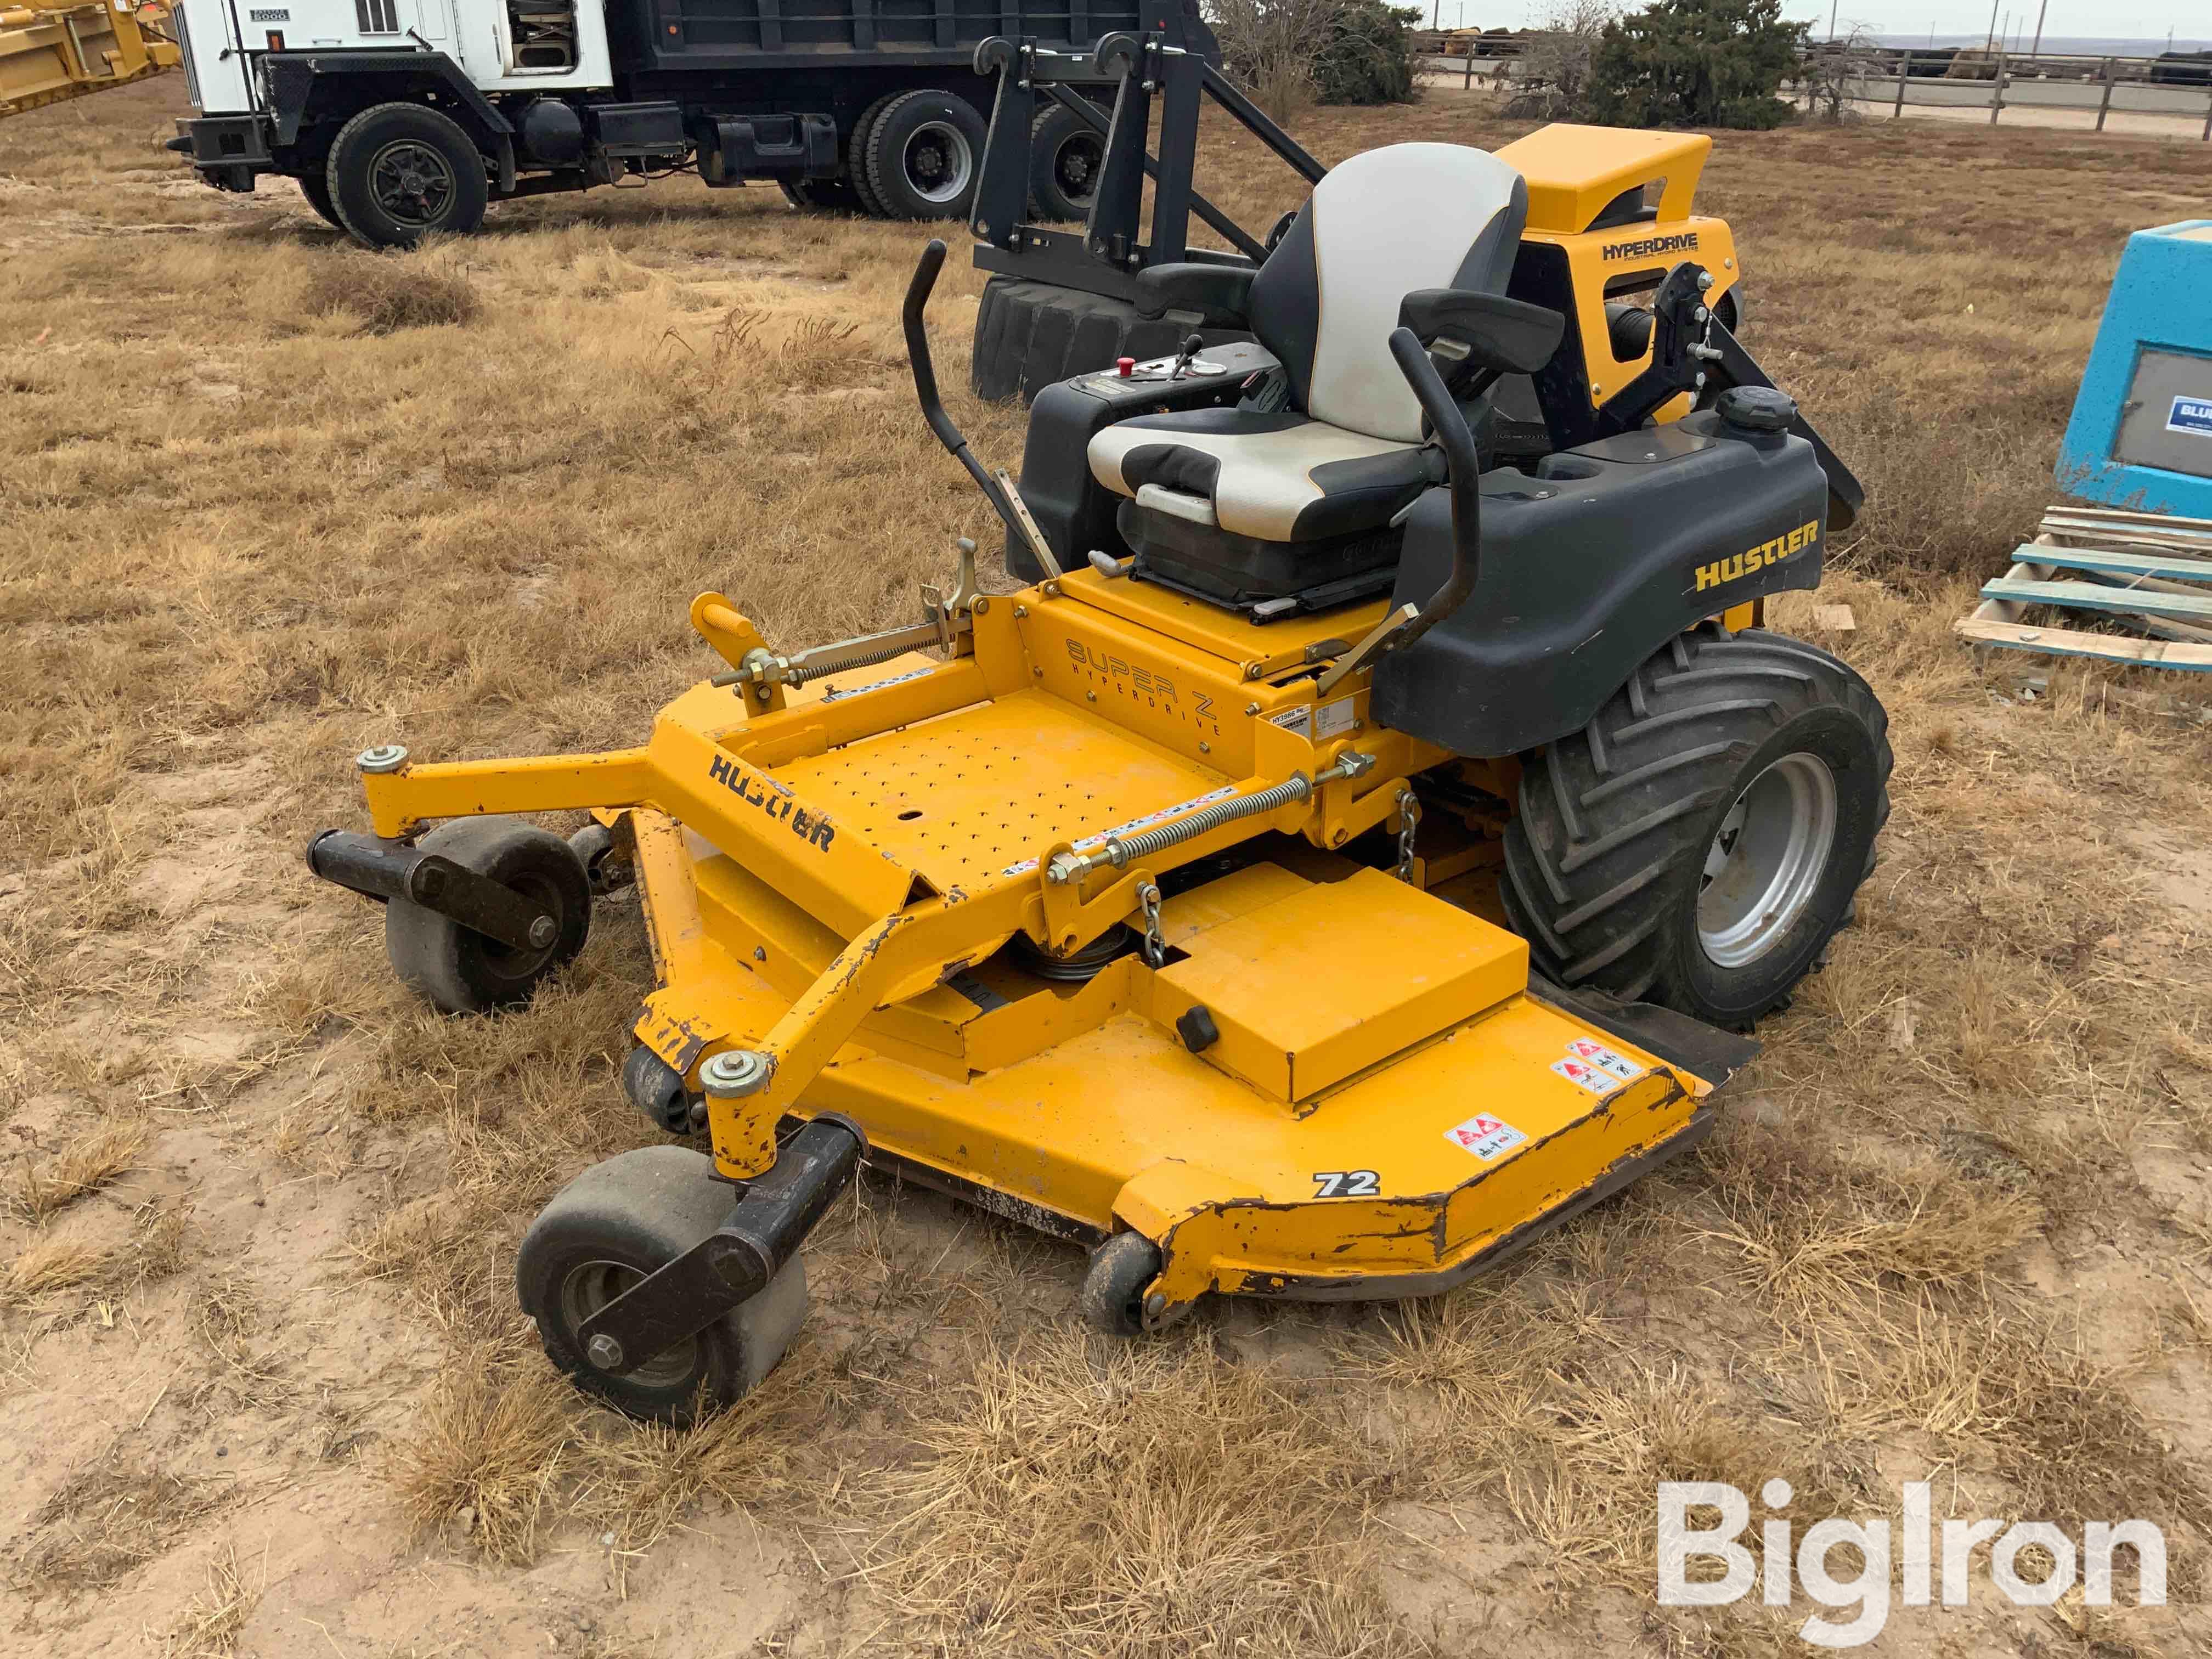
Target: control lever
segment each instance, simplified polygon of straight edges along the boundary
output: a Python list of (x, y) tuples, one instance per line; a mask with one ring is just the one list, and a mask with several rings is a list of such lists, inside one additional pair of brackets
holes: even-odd
[[(947, 253), (945, 241), (933, 238), (925, 247), (904, 299), (902, 321), (915, 389), (926, 420), (942, 445), (970, 475), (1012, 536), (1036, 550), (1042, 540), (1024, 507), (1019, 508), (971, 453), (967, 441), (946, 411), (939, 396), (924, 321), (924, 313)], [(1054, 574), (1058, 572), (1048, 547), (1042, 549), (1042, 561)]]
[(1188, 336), (1182, 343), (1177, 357), (1168, 378), (1171, 380), (1181, 380), (1188, 372), (1193, 361), (1204, 345), (1200, 333), (1194, 332)]

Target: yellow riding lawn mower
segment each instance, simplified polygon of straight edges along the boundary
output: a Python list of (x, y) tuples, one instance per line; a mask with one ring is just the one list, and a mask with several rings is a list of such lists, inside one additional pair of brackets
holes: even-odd
[[(1019, 591), (982, 592), (972, 548), (910, 627), (801, 651), (775, 647), (720, 593), (698, 598), (690, 622), (727, 666), (662, 708), (638, 748), (486, 763), (419, 763), (392, 745), (359, 757), (374, 834), (324, 830), (308, 853), (318, 874), (383, 902), (393, 967), (441, 1010), (471, 1015), (520, 1004), (584, 945), (596, 894), (635, 881), (655, 964), (623, 1083), (656, 1127), (710, 1144), (649, 1146), (588, 1170), (546, 1206), (520, 1247), (517, 1288), (556, 1364), (624, 1412), (672, 1422), (740, 1395), (775, 1364), (806, 1309), (802, 1240), (865, 1160), (1090, 1250), (1081, 1310), (1109, 1332), (1156, 1332), (1213, 1294), (1337, 1301), (1430, 1296), (1457, 1285), (1698, 1141), (1752, 1043), (1739, 1035), (1819, 963), (1871, 865), (1891, 763), (1881, 705), (1844, 663), (1759, 625), (1765, 596), (1818, 583), (1826, 531), (1856, 509), (1861, 491), (1716, 314), (1737, 271), (1727, 227), (1686, 213), (1708, 139), (1554, 126), (1497, 154), (1431, 143), (1377, 149), (1329, 170), (1256, 268), (1204, 260), (1152, 266), (1137, 283), (1148, 303), (1249, 337), (1073, 377), (1036, 398), (1018, 483), (976, 460), (939, 400), (922, 314), (945, 252), (931, 242), (906, 296), (904, 326), (923, 414), (1006, 525)], [(1498, 388), (1519, 376), (1553, 423), (1594, 434), (1538, 454), (1497, 415)], [(1657, 258), (1662, 274), (1632, 307), (1606, 292), (1622, 268)], [(568, 841), (515, 816), (577, 809), (595, 821)]]

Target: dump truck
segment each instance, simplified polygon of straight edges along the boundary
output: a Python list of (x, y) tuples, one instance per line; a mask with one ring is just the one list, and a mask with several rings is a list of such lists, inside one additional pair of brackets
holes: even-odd
[[(1075, 51), (1107, 32), (1165, 28), (1183, 46), (1218, 58), (1194, 0), (1112, 0), (1046, 10), (883, 0), (801, 10), (761, 0), (181, 0), (178, 15), (194, 114), (169, 143), (211, 187), (249, 192), (264, 175), (292, 177), (322, 217), (371, 246), (410, 246), (432, 232), (471, 232), (492, 200), (643, 180), (687, 169), (714, 187), (775, 182), (796, 204), (907, 219), (963, 218), (975, 195), (994, 82), (973, 62), (985, 34), (1017, 28), (1048, 50)], [(1079, 171), (1088, 134), (1070, 131), (1060, 146)]]
[(0, 5), (0, 117), (68, 98), (140, 80), (178, 65), (179, 50), (164, 32), (168, 9), (158, 3), (133, 7), (132, 0), (96, 0), (92, 3), (64, 5)]

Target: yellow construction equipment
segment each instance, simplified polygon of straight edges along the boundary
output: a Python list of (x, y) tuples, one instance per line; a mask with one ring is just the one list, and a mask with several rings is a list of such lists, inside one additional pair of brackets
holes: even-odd
[(0, 7), (0, 117), (143, 79), (179, 65), (179, 48), (167, 33), (169, 9), (157, 0), (134, 8), (131, 0), (105, 0), (105, 3)]

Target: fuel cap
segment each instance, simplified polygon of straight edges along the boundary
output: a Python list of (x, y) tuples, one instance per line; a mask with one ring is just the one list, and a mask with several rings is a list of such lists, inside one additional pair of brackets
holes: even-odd
[(1729, 425), (1745, 430), (1763, 433), (1777, 433), (1787, 431), (1797, 416), (1797, 407), (1792, 398), (1775, 388), (1760, 386), (1732, 387), (1722, 393), (1715, 404), (1721, 419)]

